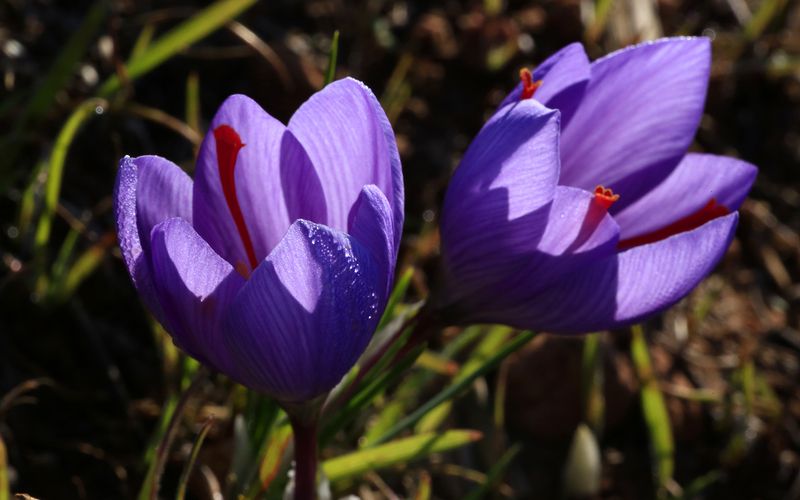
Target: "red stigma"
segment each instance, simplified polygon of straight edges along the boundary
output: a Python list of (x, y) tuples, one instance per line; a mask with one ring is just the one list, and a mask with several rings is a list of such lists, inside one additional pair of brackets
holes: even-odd
[(656, 231), (643, 235), (627, 239), (619, 242), (617, 248), (624, 249), (660, 241), (676, 234), (689, 231), (695, 229), (712, 220), (729, 214), (730, 212), (728, 208), (722, 205), (716, 205), (716, 199), (712, 198), (705, 206), (696, 212)]
[(520, 71), (520, 77), (523, 82), (523, 89), (522, 94), (520, 100), (525, 100), (531, 98), (534, 94), (534, 93), (542, 83), (541, 80), (534, 82), (533, 80), (532, 73), (528, 69), (524, 68)]
[(252, 269), (255, 270), (258, 264), (252, 242), (237, 198), (234, 173), (239, 150), (246, 145), (241, 142), (240, 137), (234, 129), (227, 125), (221, 125), (214, 130), (220, 179), (226, 202), (229, 208), (243, 243)]
[(604, 188), (602, 185), (598, 185), (594, 191), (595, 197), (595, 201), (601, 205), (607, 210), (611, 207), (614, 202), (618, 200), (620, 196), (617, 194), (613, 194), (612, 190)]

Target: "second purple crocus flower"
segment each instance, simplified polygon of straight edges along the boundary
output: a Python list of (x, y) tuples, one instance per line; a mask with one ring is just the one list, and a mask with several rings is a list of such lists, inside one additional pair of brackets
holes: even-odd
[(706, 38), (661, 40), (624, 49), (590, 64), (581, 44), (572, 44), (545, 61), (533, 74), (523, 72), (523, 82), (507, 97), (474, 140), (455, 173), (445, 199), (441, 232), (444, 267), (440, 284), (429, 305), (449, 323), (497, 322), (518, 327), (562, 333), (590, 332), (632, 325), (669, 307), (688, 294), (715, 266), (729, 247), (737, 224), (739, 208), (755, 179), (756, 168), (741, 160), (711, 155), (687, 153), (702, 116), (710, 69), (710, 43)]

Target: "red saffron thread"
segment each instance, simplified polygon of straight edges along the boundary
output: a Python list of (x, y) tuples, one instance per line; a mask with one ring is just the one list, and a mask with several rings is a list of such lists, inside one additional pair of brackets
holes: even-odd
[(234, 173), (239, 151), (244, 146), (238, 133), (231, 127), (227, 125), (221, 125), (214, 130), (220, 179), (226, 202), (230, 210), (243, 243), (252, 269), (255, 270), (258, 264), (252, 242), (237, 198)]
[(669, 225), (650, 233), (623, 240), (618, 243), (617, 249), (625, 249), (663, 240), (673, 235), (689, 231), (695, 229), (712, 220), (729, 214), (730, 210), (723, 205), (717, 205), (714, 197), (705, 206), (696, 212), (685, 217)]

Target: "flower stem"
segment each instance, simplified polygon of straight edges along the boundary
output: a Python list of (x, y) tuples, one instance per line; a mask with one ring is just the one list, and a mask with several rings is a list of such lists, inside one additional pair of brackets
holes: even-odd
[(316, 500), (317, 448), (317, 418), (311, 419), (311, 422), (305, 422), (297, 418), (290, 418), (294, 434), (296, 468), (295, 473), (295, 487), (294, 500)]

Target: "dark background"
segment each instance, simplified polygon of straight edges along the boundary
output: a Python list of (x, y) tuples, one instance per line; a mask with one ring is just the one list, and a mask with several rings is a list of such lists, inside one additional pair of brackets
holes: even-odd
[[(606, 20), (592, 19), (593, 2), (573, 0), (508, 1), (495, 10), (494, 3), (369, 0), (261, 1), (238, 18), (262, 43), (246, 43), (229, 29), (220, 29), (125, 88), (126, 98), (89, 122), (69, 148), (53, 231), (44, 256), (35, 256), (33, 240), (46, 177), (36, 166), (46, 159), (67, 116), (126, 60), (144, 26), (150, 24), (158, 37), (208, 2), (116, 0), (86, 53), (41, 119), (23, 135), (14, 134), (26, 101), (91, 6), (88, 1), (8, 0), (0, 1), (0, 132), (6, 139), (1, 156), (18, 147), (0, 203), (0, 397), (0, 433), (8, 449), (12, 489), (44, 499), (135, 498), (143, 475), (143, 454), (167, 394), (177, 389), (168, 340), (156, 334), (135, 292), (114, 243), (111, 197), (119, 157), (156, 153), (192, 170), (194, 144), (156, 119), (137, 117), (130, 102), (185, 119), (187, 79), (198, 77), (202, 129), (230, 93), (248, 94), (283, 123), (321, 85), (333, 32), (340, 31), (337, 77), (353, 76), (373, 88), (393, 122), (404, 169), (407, 213), (401, 262), (418, 267), (411, 296), (422, 296), (436, 260), (435, 227), (447, 183), (462, 154), (491, 111), (518, 82), (519, 69), (536, 65), (569, 42), (583, 41), (592, 59), (649, 37), (688, 35), (712, 37), (714, 57), (706, 111), (692, 149), (742, 158), (760, 167), (756, 184), (742, 211), (737, 238), (719, 268), (690, 297), (647, 327), (655, 373), (666, 396), (677, 445), (675, 482), (685, 488), (709, 472), (718, 473), (699, 498), (800, 499), (800, 283), (800, 4), (786, 0), (611, 0)], [(581, 417), (579, 379), (583, 338), (541, 337), (508, 362), (507, 439), (526, 444), (506, 479), (519, 498), (558, 498), (560, 473), (572, 434)], [(603, 436), (602, 498), (655, 498), (646, 428), (638, 403), (639, 388), (628, 353), (629, 332), (603, 334), (607, 411)], [(93, 264), (72, 291), (53, 297), (39, 284), (41, 266), (52, 267), (72, 226), (80, 233), (65, 262), (68, 270), (87, 254)], [(230, 415), (216, 425), (200, 459), (223, 477), (230, 458)], [(489, 424), (473, 411), (484, 403), (468, 394), (459, 405), (451, 425), (478, 429)], [(434, 497), (461, 498), (463, 486), (437, 474), (434, 462)], [(475, 450), (446, 456), (446, 460), (485, 471), (489, 467)], [(226, 381), (205, 388), (208, 405), (226, 405)], [(26, 193), (34, 204), (33, 218), (25, 222)], [(392, 483), (403, 493), (402, 472), (391, 472)], [(24, 395), (9, 391), (33, 379)], [(749, 366), (755, 390), (742, 382)], [(178, 455), (165, 480), (181, 469)], [(710, 390), (711, 401), (696, 401)], [(446, 331), (441, 344), (457, 333)], [(192, 441), (189, 429), (179, 439)]]

